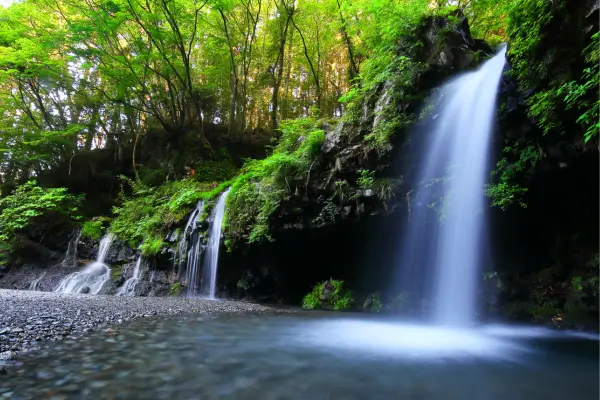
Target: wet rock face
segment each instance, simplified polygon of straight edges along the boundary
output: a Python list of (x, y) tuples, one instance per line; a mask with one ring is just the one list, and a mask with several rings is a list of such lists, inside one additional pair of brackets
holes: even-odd
[[(122, 264), (134, 260), (136, 255), (134, 250), (126, 244), (118, 239), (115, 239), (112, 243), (106, 256), (105, 261), (109, 264)], [(78, 258), (89, 260), (94, 260), (97, 258), (99, 246), (99, 241), (82, 238), (79, 242), (77, 248), (77, 254)]]
[[(386, 214), (404, 207), (404, 195), (411, 189), (405, 186), (404, 175), (410, 175), (412, 167), (402, 166), (402, 170), (398, 169), (399, 153), (410, 152), (402, 150), (410, 146), (409, 136), (413, 123), (402, 123), (390, 133), (390, 144), (375, 148), (365, 139), (368, 134), (388, 129), (386, 124), (400, 115), (407, 119), (417, 119), (424, 101), (430, 93), (451, 75), (476, 67), (484, 59), (493, 51), (485, 42), (471, 38), (468, 20), (458, 11), (449, 17), (432, 17), (425, 20), (414, 36), (402, 38), (397, 50), (399, 55), (407, 55), (418, 64), (411, 68), (410, 78), (392, 76), (364, 98), (356, 120), (344, 121), (333, 127), (325, 124), (322, 128), (327, 134), (321, 148), (321, 155), (311, 172), (305, 192), (282, 203), (272, 222), (272, 230), (319, 228), (339, 220), (356, 220), (368, 215)], [(376, 171), (377, 177), (393, 181), (393, 190), (396, 196), (378, 196), (371, 188), (362, 188), (358, 183), (363, 170)], [(351, 194), (341, 201), (339, 194), (341, 182)], [(334, 221), (323, 217), (329, 211), (328, 207), (336, 209)], [(293, 210), (303, 210), (301, 215)], [(332, 206), (332, 198), (336, 199)]]

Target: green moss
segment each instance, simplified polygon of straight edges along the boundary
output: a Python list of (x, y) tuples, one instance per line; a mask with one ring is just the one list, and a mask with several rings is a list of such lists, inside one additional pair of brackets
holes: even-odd
[(176, 282), (171, 285), (169, 295), (172, 296), (179, 296), (183, 291), (184, 287), (180, 281)]
[(119, 279), (121, 276), (123, 272), (123, 266), (121, 265), (114, 265), (112, 266), (111, 267), (111, 279), (113, 282)]
[(302, 303), (302, 307), (306, 309), (332, 309), (338, 311), (342, 311), (350, 309), (354, 303), (354, 299), (351, 291), (344, 289), (344, 281), (330, 279), (330, 280), (319, 283), (313, 287), (312, 291), (305, 296)]

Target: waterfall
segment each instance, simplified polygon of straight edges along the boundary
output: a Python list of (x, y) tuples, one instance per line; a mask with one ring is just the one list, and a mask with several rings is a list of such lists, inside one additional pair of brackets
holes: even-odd
[(189, 217), (178, 245), (178, 253), (175, 262), (179, 267), (179, 279), (183, 279), (183, 274), (185, 271), (185, 280), (187, 283), (189, 295), (196, 295), (197, 291), (198, 273), (199, 261), (201, 257), (202, 249), (201, 236), (197, 226), (204, 207), (203, 201), (199, 201), (195, 209)]
[(140, 273), (141, 269), (140, 267), (142, 263), (142, 256), (140, 255), (137, 259), (134, 269), (132, 277), (127, 280), (117, 293), (117, 296), (135, 296), (135, 288), (140, 278)]
[(225, 210), (225, 201), (230, 189), (228, 189), (220, 195), (211, 215), (212, 222), (205, 256), (203, 272), (203, 283), (204, 285), (208, 284), (209, 299), (215, 299), (216, 291), (216, 285), (218, 261), (223, 218)]
[(110, 268), (104, 262), (113, 240), (114, 236), (110, 233), (102, 238), (100, 242), (96, 261), (89, 264), (81, 271), (68, 275), (63, 279), (55, 290), (55, 292), (66, 293), (85, 293), (96, 294), (101, 290), (104, 285), (110, 278)]
[(29, 290), (37, 291), (39, 288), (39, 284), (42, 278), (46, 275), (47, 271), (44, 271), (41, 275), (30, 283)]
[(61, 264), (64, 266), (74, 266), (76, 262), (77, 256), (77, 249), (83, 230), (79, 229), (78, 233), (74, 238), (69, 241), (66, 253), (64, 258)]
[[(414, 292), (433, 298), (433, 318), (436, 323), (458, 325), (470, 325), (476, 316), (476, 302), (477, 282), (486, 221), (485, 216), (486, 203), (483, 190), (488, 178), (490, 140), (493, 132), (499, 82), (505, 65), (505, 47), (491, 59), (487, 61), (476, 71), (462, 75), (442, 87), (439, 100), (433, 115), (425, 125), (425, 145), (420, 149), (419, 184), (418, 192), (410, 201), (410, 218), (403, 242), (403, 268), (405, 283), (411, 285)], [(432, 209), (438, 212), (439, 220), (431, 221)], [(427, 293), (427, 286), (430, 282), (433, 290)]]

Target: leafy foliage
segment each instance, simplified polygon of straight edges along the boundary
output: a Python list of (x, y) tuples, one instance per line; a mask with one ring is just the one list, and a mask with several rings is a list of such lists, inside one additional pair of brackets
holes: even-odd
[(394, 197), (398, 185), (398, 181), (390, 178), (375, 178), (375, 171), (361, 170), (360, 175), (357, 181), (357, 184), (360, 189), (364, 191), (371, 190), (378, 198), (384, 202)]
[(102, 216), (96, 217), (91, 220), (83, 222), (81, 233), (82, 237), (85, 237), (94, 240), (99, 240), (105, 232), (105, 228), (111, 223), (111, 218)]
[(509, 53), (513, 66), (512, 72), (518, 80), (523, 89), (538, 88), (527, 100), (530, 115), (535, 118), (544, 133), (555, 131), (560, 132), (566, 128), (564, 119), (565, 111), (574, 110), (579, 114), (575, 121), (583, 130), (583, 139), (587, 142), (596, 136), (599, 128), (599, 111), (598, 88), (600, 83), (599, 50), (598, 32), (591, 33), (582, 47), (572, 43), (573, 47), (583, 49), (580, 55), (565, 55), (570, 57), (581, 56), (586, 66), (580, 70), (576, 69), (567, 74), (556, 74), (556, 63), (564, 62), (563, 57), (556, 48), (546, 49), (543, 42), (548, 34), (556, 34), (554, 31), (565, 17), (567, 0), (548, 1), (540, 0), (520, 0), (510, 9), (508, 25), (508, 30), (511, 40)]
[(384, 305), (381, 299), (379, 292), (375, 292), (368, 295), (365, 300), (363, 304), (363, 310), (375, 313), (381, 313), (384, 309)]
[(338, 311), (342, 311), (350, 309), (353, 305), (354, 301), (351, 291), (344, 289), (344, 281), (329, 279), (314, 286), (311, 292), (304, 297), (303, 302), (303, 308), (308, 309), (332, 309)]
[(250, 243), (254, 243), (272, 239), (270, 235), (270, 217), (276, 211), (283, 200), (288, 198), (296, 191), (306, 187), (310, 178), (311, 169), (318, 160), (319, 151), (326, 134), (321, 128), (321, 122), (313, 118), (304, 118), (285, 122), (280, 125), (281, 136), (271, 155), (263, 160), (249, 160), (242, 169), (241, 175), (233, 182), (231, 191), (227, 198), (227, 210), (226, 231), (228, 236), (235, 241), (244, 240)]
[(485, 191), (486, 195), (491, 198), (493, 206), (498, 207), (504, 210), (515, 204), (524, 208), (528, 207), (522, 198), (528, 190), (526, 187), (521, 187), (519, 183), (544, 157), (544, 153), (534, 145), (525, 145), (523, 141), (518, 141), (512, 146), (505, 146), (504, 151), (505, 157), (498, 161), (496, 168), (491, 174), (492, 180), (496, 180), (496, 183), (487, 185)]
[(96, 220), (91, 221), (87, 221), (83, 224), (81, 233), (83, 237), (88, 238), (94, 240), (99, 240), (102, 235), (103, 229), (103, 225), (102, 221)]
[(64, 188), (42, 188), (35, 181), (31, 180), (15, 189), (14, 192), (0, 200), (0, 239), (5, 261), (8, 256), (5, 252), (10, 252), (18, 243), (18, 237), (25, 236), (32, 238), (42, 238), (54, 228), (63, 224), (69, 224), (79, 219), (78, 208), (82, 198), (71, 194)]
[(123, 189), (121, 196), (123, 201), (122, 207), (115, 207), (114, 212), (116, 216), (112, 223), (110, 228), (112, 232), (135, 248), (139, 246), (144, 256), (156, 255), (164, 245), (163, 238), (167, 235), (169, 230), (182, 222), (199, 200), (209, 200), (214, 198), (228, 186), (227, 182), (220, 185), (197, 181), (192, 179), (170, 182), (158, 187), (150, 187), (141, 182), (124, 178), (125, 182), (131, 187), (132, 195), (126, 195)]

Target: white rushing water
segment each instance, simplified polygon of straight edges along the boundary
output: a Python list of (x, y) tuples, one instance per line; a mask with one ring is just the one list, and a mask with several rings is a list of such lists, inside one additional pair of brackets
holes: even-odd
[(139, 281), (140, 280), (141, 272), (142, 256), (140, 255), (137, 259), (134, 269), (132, 277), (127, 280), (119, 290), (117, 293), (117, 296), (135, 296), (135, 288)]
[(179, 278), (183, 279), (183, 273), (185, 270), (185, 280), (188, 286), (187, 295), (196, 295), (198, 291), (199, 266), (202, 253), (202, 246), (200, 234), (198, 230), (198, 224), (204, 208), (204, 201), (199, 201), (195, 209), (190, 216), (187, 222), (178, 246), (177, 263), (179, 263)]
[(69, 241), (65, 255), (65, 257), (61, 264), (64, 266), (74, 266), (77, 258), (77, 250), (78, 246), (83, 230), (80, 228), (77, 234), (73, 239)]
[(208, 285), (208, 293), (210, 299), (216, 299), (216, 284), (218, 263), (222, 226), (225, 210), (225, 201), (230, 189), (228, 189), (220, 195), (211, 215), (212, 219), (207, 247), (205, 257), (203, 271), (203, 285)]
[[(494, 126), (499, 83), (505, 63), (505, 47), (477, 70), (458, 77), (441, 88), (439, 101), (432, 117), (424, 129), (426, 145), (421, 149), (421, 162), (419, 173), (420, 187), (414, 199), (409, 225), (404, 241), (404, 252), (403, 267), (412, 270), (415, 285), (423, 287), (432, 282), (430, 292), (423, 297), (433, 297), (433, 318), (436, 323), (456, 325), (468, 325), (473, 323), (476, 313), (476, 292), (481, 260), (482, 237), (485, 231), (485, 213), (486, 203), (483, 190), (489, 175), (489, 148)], [(431, 222), (431, 209), (437, 210), (439, 220)]]
[(102, 238), (100, 242), (96, 261), (89, 264), (81, 271), (69, 275), (63, 279), (55, 290), (55, 292), (66, 293), (82, 293), (97, 294), (102, 288), (106, 281), (110, 280), (110, 268), (104, 262), (113, 240), (114, 236), (109, 233)]
[(46, 274), (47, 271), (44, 271), (41, 275), (30, 283), (29, 290), (37, 291), (39, 288), (39, 284), (40, 282)]

